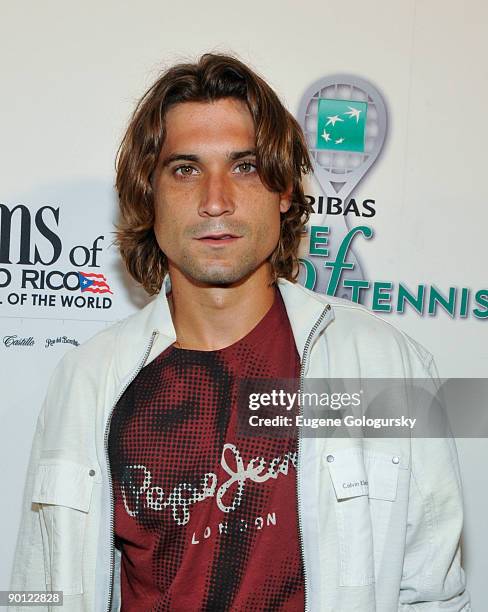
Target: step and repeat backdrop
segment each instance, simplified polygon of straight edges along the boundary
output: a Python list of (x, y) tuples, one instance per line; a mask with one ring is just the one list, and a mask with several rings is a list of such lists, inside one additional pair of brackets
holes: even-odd
[[(267, 78), (303, 127), (313, 159), (314, 173), (304, 184), (314, 211), (301, 244), (300, 282), (312, 290), (358, 301), (415, 338), (434, 354), (441, 377), (486, 377), (488, 372), (487, 155), (488, 44), (484, 32), (488, 16), (485, 2), (472, 0), (462, 3), (431, 1), (394, 3), (384, 0), (338, 4), (327, 0), (294, 2), (201, 3), (191, 0), (182, 5), (147, 1), (129, 5), (110, 0), (102, 3), (14, 3), (2, 7), (0, 239), (0, 321), (1, 399), (0, 457), (2, 476), (0, 590), (8, 586), (26, 467), (34, 427), (51, 372), (61, 356), (104, 327), (142, 307), (150, 299), (126, 276), (112, 241), (118, 206), (113, 187), (115, 153), (136, 101), (164, 67), (207, 51), (233, 52)], [(466, 522), (462, 552), (474, 603), (483, 608), (483, 582), (486, 571), (488, 493), (483, 485), (488, 454), (485, 438), (458, 439), (465, 494)]]

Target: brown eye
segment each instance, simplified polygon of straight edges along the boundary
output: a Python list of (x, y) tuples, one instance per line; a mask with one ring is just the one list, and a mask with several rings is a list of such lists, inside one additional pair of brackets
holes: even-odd
[(237, 166), (236, 167), (237, 173), (242, 174), (250, 174), (256, 171), (256, 166), (254, 163), (247, 161), (243, 162), (242, 162)]
[(188, 177), (192, 176), (194, 169), (196, 172), (196, 170), (193, 166), (185, 165), (183, 166), (179, 166), (175, 169), (175, 173), (177, 176)]

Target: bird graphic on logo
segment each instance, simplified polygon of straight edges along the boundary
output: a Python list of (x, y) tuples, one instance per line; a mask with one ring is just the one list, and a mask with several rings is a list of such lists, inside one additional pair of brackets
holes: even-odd
[(95, 273), (86, 273), (78, 271), (77, 274), (78, 274), (81, 292), (104, 293), (108, 293), (113, 294), (107, 282), (106, 278), (103, 274)]
[(341, 150), (345, 151), (364, 152), (364, 143), (367, 108), (367, 103), (363, 101), (331, 99), (321, 98), (318, 107), (317, 149)]

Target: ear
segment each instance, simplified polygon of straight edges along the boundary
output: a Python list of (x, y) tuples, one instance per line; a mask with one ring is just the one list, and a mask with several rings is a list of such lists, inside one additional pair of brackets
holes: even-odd
[(284, 213), (288, 211), (291, 205), (291, 202), (293, 187), (292, 183), (287, 189), (286, 191), (280, 194), (280, 213)]

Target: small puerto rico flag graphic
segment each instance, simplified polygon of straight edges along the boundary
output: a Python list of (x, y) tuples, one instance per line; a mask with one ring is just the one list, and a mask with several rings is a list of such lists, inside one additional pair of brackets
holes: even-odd
[(82, 292), (103, 293), (108, 293), (113, 294), (106, 280), (106, 278), (103, 274), (95, 273), (86, 273), (78, 271), (79, 282), (80, 284), (80, 288)]

